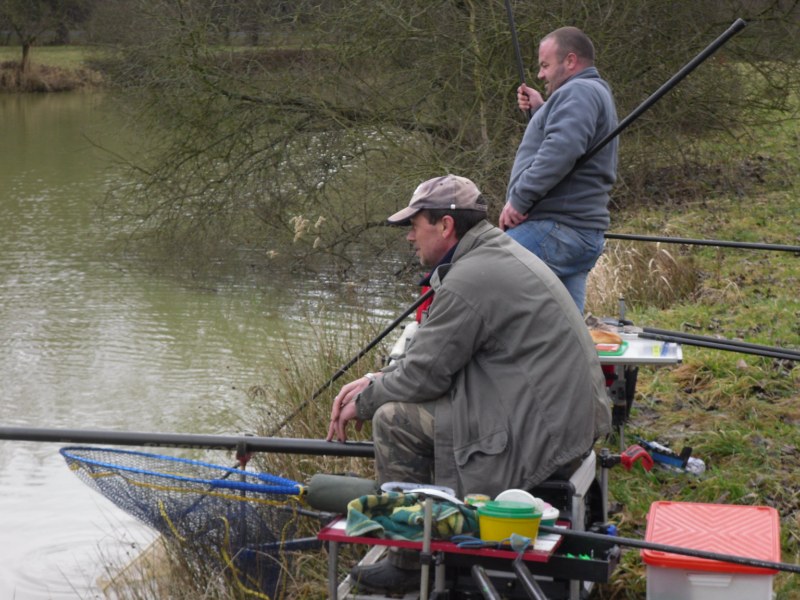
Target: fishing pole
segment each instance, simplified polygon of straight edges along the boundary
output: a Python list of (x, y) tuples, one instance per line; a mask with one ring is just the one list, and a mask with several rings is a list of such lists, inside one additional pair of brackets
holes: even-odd
[(652, 94), (631, 113), (611, 132), (577, 161), (575, 168), (580, 167), (625, 129), (643, 113), (647, 110), (690, 73), (730, 39), (734, 35), (746, 27), (746, 21), (739, 18), (722, 34)]
[(294, 454), (359, 457), (374, 458), (374, 446), (372, 442), (331, 442), (313, 439), (248, 436), (238, 436), (144, 432), (132, 432), (109, 430), (85, 430), (46, 428), (14, 427), (0, 427), (0, 440), (65, 443), (97, 444), (225, 450), (244, 448), (249, 452), (266, 452)]
[(578, 159), (570, 171), (561, 181), (582, 166), (602, 149), (647, 110), (652, 106), (684, 78), (715, 52), (733, 36), (746, 26), (746, 22), (739, 18), (722, 34), (691, 60), (636, 108), (605, 137)]
[(782, 245), (759, 243), (738, 242), (732, 241), (695, 239), (639, 235), (635, 234), (623, 234), (605, 233), (606, 239), (613, 239), (637, 241), (643, 241), (693, 245), (700, 245), (762, 250), (781, 251), (800, 253), (800, 246)]
[(583, 539), (607, 542), (617, 545), (632, 547), (713, 560), (772, 570), (800, 573), (800, 565), (751, 558), (662, 544), (635, 539), (583, 531), (579, 531), (557, 527), (540, 525), (539, 530), (544, 533), (550, 533)]
[[(505, 0), (505, 6), (508, 18), (512, 39), (512, 43), (515, 55), (520, 84), (525, 84), (525, 76), (524, 67), (518, 40), (512, 8), (509, 0)], [(529, 108), (525, 113), (529, 120), (532, 114)]]
[(786, 352), (772, 349), (766, 350), (742, 347), (736, 345), (728, 344), (721, 340), (715, 340), (712, 338), (707, 341), (699, 340), (688, 338), (678, 335), (666, 335), (642, 332), (638, 334), (638, 338), (649, 339), (670, 343), (675, 343), (728, 351), (773, 358), (785, 360), (800, 361), (800, 355), (792, 352)]
[(674, 337), (679, 337), (684, 339), (705, 342), (720, 343), (726, 345), (748, 349), (771, 351), (794, 356), (800, 359), (800, 351), (796, 350), (751, 343), (723, 338), (717, 338), (681, 332), (675, 332), (657, 328), (643, 327), (642, 331), (649, 334), (663, 335)]
[(373, 348), (429, 298), (433, 296), (435, 290), (431, 288), (424, 293), (373, 340), (369, 343), (344, 365), (325, 383), (314, 392), (311, 397), (303, 401), (270, 432), (270, 436), (274, 436), (278, 432), (289, 422), (293, 419), (321, 394), (331, 386), (337, 379), (343, 375), (359, 360)]
[(484, 568), (478, 564), (473, 564), (471, 568), (471, 573), (473, 580), (477, 585), (482, 597), (486, 600), (502, 600), (502, 597), (496, 589)]

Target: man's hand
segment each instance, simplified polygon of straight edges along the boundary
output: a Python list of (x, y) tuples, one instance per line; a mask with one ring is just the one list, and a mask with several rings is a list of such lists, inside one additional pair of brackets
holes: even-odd
[(516, 210), (510, 203), (506, 203), (500, 215), (498, 224), (500, 229), (504, 231), (515, 227), (521, 223), (526, 219), (526, 215)]
[(517, 90), (518, 107), (524, 112), (531, 111), (531, 112), (535, 111), (544, 104), (544, 100), (541, 94), (536, 90), (522, 83)]
[(360, 432), (364, 423), (357, 419), (357, 414), (355, 402), (356, 397), (369, 385), (370, 381), (365, 376), (343, 386), (333, 402), (331, 414), (331, 418), (327, 437), (327, 441), (331, 441), (335, 435), (339, 442), (345, 442), (347, 438), (346, 432), (347, 424), (352, 420), (356, 420), (356, 430)]

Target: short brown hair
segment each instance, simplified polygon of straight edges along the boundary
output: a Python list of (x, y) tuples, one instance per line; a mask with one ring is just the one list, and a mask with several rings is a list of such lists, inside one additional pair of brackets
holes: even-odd
[[(485, 211), (477, 210), (467, 210), (463, 209), (459, 210), (439, 209), (425, 209), (419, 214), (423, 214), (429, 224), (433, 225), (439, 222), (445, 216), (451, 216), (453, 219), (456, 238), (460, 240), (469, 230), (481, 221), (486, 219), (487, 215)], [(482, 196), (478, 200), (485, 202)]]
[(554, 39), (558, 49), (558, 57), (559, 61), (563, 61), (567, 54), (573, 53), (581, 60), (593, 66), (595, 59), (595, 51), (594, 46), (591, 40), (583, 31), (576, 27), (566, 26), (555, 30), (544, 37), (542, 41), (549, 39)]

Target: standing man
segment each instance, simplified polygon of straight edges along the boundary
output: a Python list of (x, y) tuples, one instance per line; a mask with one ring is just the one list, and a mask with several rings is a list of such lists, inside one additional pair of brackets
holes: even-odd
[[(342, 387), (333, 403), (327, 440), (346, 441), (348, 423), (372, 420), (377, 480), (429, 483), (453, 488), (460, 498), (471, 492), (494, 496), (508, 488), (531, 489), (559, 469), (576, 467), (599, 435), (609, 432), (611, 419), (605, 384), (595, 346), (567, 291), (545, 264), (486, 220), (487, 203), (471, 180), (447, 174), (422, 183), (413, 194), (409, 206), (388, 218), (390, 224), (411, 226), (407, 237), (424, 267), (432, 269), (430, 284), (435, 290), (434, 300), (402, 358), (377, 373), (370, 373)], [(390, 553), (388, 560), (355, 568), (351, 575), (363, 587), (378, 591), (399, 591), (419, 588), (419, 562), (408, 564), (408, 554)]]
[(608, 207), (609, 192), (616, 179), (617, 143), (615, 138), (587, 161), (576, 168), (578, 160), (617, 127), (617, 116), (611, 91), (594, 66), (594, 48), (590, 39), (576, 27), (564, 27), (554, 31), (540, 40), (538, 77), (545, 83), (547, 101), (535, 90), (523, 84), (517, 90), (519, 108), (533, 113), (516, 154), (507, 191), (506, 203), (499, 218), (499, 226), (514, 239), (538, 256), (552, 269), (566, 287), (582, 314), (584, 309), (586, 278), (604, 249), (604, 234), (610, 223)]

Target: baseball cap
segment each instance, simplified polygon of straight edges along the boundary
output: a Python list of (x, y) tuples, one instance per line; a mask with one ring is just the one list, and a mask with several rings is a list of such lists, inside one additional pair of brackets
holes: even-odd
[(428, 180), (420, 184), (414, 192), (408, 206), (392, 215), (387, 219), (390, 224), (401, 225), (406, 225), (414, 215), (425, 209), (466, 210), (478, 210), (486, 212), (488, 208), (486, 203), (481, 197), (481, 193), (475, 184), (469, 179), (455, 175), (449, 174)]

